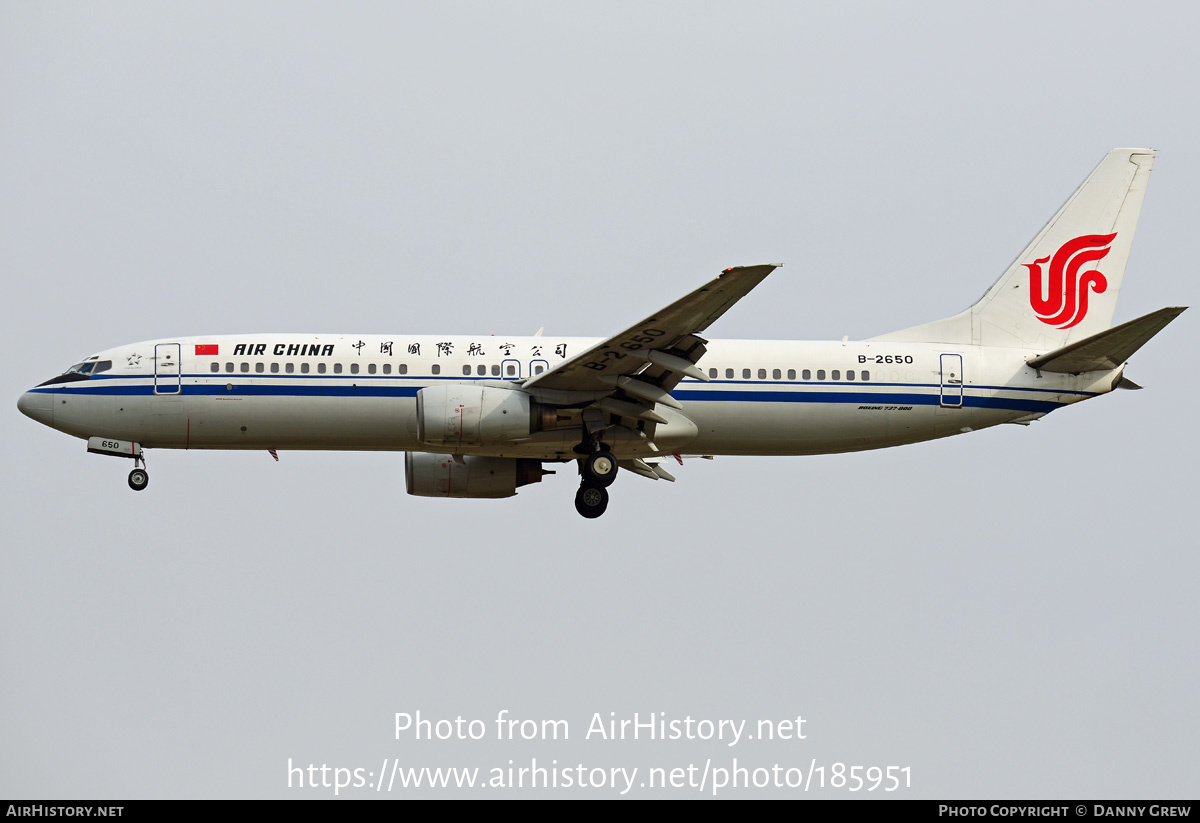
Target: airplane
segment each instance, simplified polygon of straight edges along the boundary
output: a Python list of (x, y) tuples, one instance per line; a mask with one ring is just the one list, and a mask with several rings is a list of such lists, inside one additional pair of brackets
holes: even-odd
[(622, 469), (649, 479), (674, 481), (666, 462), (718, 455), (811, 455), (898, 446), (1010, 423), (1029, 424), (1052, 411), (1114, 390), (1141, 388), (1123, 375), (1129, 357), (1187, 308), (1167, 307), (1113, 327), (1112, 319), (1155, 154), (1153, 149), (1112, 149), (979, 301), (954, 316), (860, 341), (708, 340), (700, 335), (778, 266), (737, 266), (608, 339), (533, 337), (299, 334), (259, 334), (181, 337), (123, 345), (94, 354), (21, 395), (18, 409), (40, 423), (86, 440), (88, 452), (133, 459), (128, 485), (139, 492), (149, 485), (144, 450), (157, 448), (270, 450), (375, 450), (404, 451), (407, 493), (431, 497), (504, 498), (552, 473), (543, 464), (576, 463), (581, 478), (575, 508), (586, 518), (600, 517), (609, 505), (608, 489)]

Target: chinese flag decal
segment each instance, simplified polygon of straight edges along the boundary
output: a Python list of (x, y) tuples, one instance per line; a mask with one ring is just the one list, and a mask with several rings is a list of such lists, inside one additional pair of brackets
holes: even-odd
[(195, 355), (218, 355), (218, 344), (195, 344)]

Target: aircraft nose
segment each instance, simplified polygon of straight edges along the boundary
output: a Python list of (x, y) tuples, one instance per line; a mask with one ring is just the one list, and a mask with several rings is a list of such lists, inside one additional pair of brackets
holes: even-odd
[(42, 392), (25, 392), (18, 400), (18, 408), (22, 413), (40, 423), (47, 425), (52, 425), (53, 419), (53, 399), (50, 394)]

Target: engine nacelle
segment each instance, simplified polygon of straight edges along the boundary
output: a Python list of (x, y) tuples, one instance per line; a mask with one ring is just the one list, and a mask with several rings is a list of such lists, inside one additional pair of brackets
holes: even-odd
[(419, 452), (407, 452), (405, 458), (406, 487), (409, 494), (417, 496), (464, 498), (503, 498), (515, 495), (518, 487), (531, 483), (540, 482), (543, 472), (540, 461), (529, 459), (434, 454)]
[(454, 447), (506, 443), (528, 438), (534, 430), (534, 404), (528, 394), (519, 390), (468, 384), (449, 384), (423, 388), (417, 394), (417, 412), (418, 438), (429, 445)]

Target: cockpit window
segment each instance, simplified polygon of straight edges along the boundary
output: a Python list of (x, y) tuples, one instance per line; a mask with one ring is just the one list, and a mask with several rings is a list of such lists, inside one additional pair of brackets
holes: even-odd
[(113, 366), (113, 361), (109, 360), (98, 361), (95, 356), (69, 367), (62, 375), (77, 375), (88, 376), (111, 370)]
[(66, 374), (81, 374), (88, 375), (92, 373), (93, 369), (96, 365), (96, 361), (92, 359), (73, 365), (63, 373)]
[(88, 380), (92, 375), (111, 370), (113, 365), (111, 360), (99, 361), (96, 355), (72, 366), (63, 373), (38, 385), (45, 386)]

